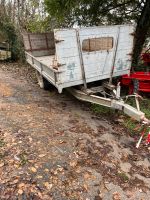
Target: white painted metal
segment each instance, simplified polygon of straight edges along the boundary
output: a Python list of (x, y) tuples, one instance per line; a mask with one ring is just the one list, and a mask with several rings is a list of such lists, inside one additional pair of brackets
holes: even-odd
[[(82, 42), (86, 39), (92, 38), (107, 37), (113, 37), (113, 48), (109, 50), (96, 51), (92, 52), (82, 52), (83, 61), (86, 79), (87, 83), (91, 82), (105, 79), (110, 77), (111, 71), (113, 64), (113, 59), (115, 55), (115, 51), (117, 50), (116, 54), (113, 77), (118, 76), (129, 73), (131, 66), (131, 56), (133, 45), (133, 37), (132, 33), (134, 32), (134, 27), (130, 25), (123, 25), (119, 26), (108, 26), (96, 27), (82, 28), (78, 30), (79, 33), (80, 44), (82, 48)], [(78, 46), (76, 36), (76, 29), (67, 30), (69, 29), (65, 29), (63, 30), (55, 30), (54, 33), (55, 37), (59, 40), (64, 40), (61, 42), (56, 44), (56, 49), (57, 61), (62, 64), (64, 64), (62, 67), (65, 71), (59, 75), (59, 81), (63, 86), (61, 87), (67, 87), (75, 85), (83, 84), (81, 69), (81, 64), (78, 50)], [(116, 49), (116, 44), (117, 36), (118, 34), (118, 45)], [(118, 33), (119, 30), (119, 35)]]
[(75, 29), (67, 30), (69, 29), (66, 29), (62, 30), (54, 30), (55, 39), (58, 40), (64, 40), (56, 44), (56, 58), (58, 63), (62, 65), (62, 66), (59, 67), (64, 69), (64, 72), (60, 74), (58, 80), (59, 80), (59, 84), (64, 84), (64, 87), (66, 83), (70, 83), (70, 85), (72, 85), (71, 83), (77, 85), (78, 81), (80, 81), (81, 83), (82, 78), (81, 65), (80, 61), (79, 50), (77, 40), (76, 30)]
[[(134, 31), (134, 26), (130, 25), (117, 25), (115, 26), (109, 26), (91, 27), (78, 29), (62, 29), (54, 30), (54, 37), (50, 36), (49, 39), (49, 44), (53, 44), (54, 41), (51, 42), (50, 39), (55, 38), (55, 50), (53, 46), (53, 56), (43, 56), (43, 49), (40, 54), (40, 49), (32, 54), (32, 50), (30, 53), (26, 53), (27, 57), (27, 61), (34, 67), (46, 78), (54, 85), (57, 87), (59, 92), (61, 93), (63, 88), (79, 85), (84, 83), (83, 77), (83, 73), (82, 64), (85, 72), (85, 78), (87, 83), (105, 79), (110, 78), (113, 65), (114, 63), (114, 68), (113, 77), (128, 74), (130, 70), (131, 66), (131, 56), (133, 45), (133, 38), (132, 34)], [(95, 51), (89, 52), (81, 51), (83, 41), (87, 39), (98, 38), (102, 37), (113, 37), (113, 48), (108, 50)], [(27, 46), (32, 46), (32, 41), (34, 41), (34, 48), (38, 46), (35, 42), (36, 36), (31, 34), (31, 43), (27, 42)], [(30, 37), (25, 36), (25, 41)], [(116, 48), (116, 42), (118, 38), (118, 44)], [(52, 53), (50, 51), (49, 55)]]
[(131, 106), (127, 104), (122, 100), (118, 100), (114, 99), (106, 98), (95, 95), (89, 95), (79, 90), (74, 89), (72, 88), (68, 88), (69, 92), (78, 99), (84, 101), (100, 105), (108, 107), (122, 111), (129, 116), (136, 120), (140, 122), (145, 118), (145, 114), (142, 112)]

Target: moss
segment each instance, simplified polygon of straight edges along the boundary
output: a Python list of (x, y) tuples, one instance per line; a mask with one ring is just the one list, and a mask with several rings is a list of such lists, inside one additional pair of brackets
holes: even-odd
[(20, 165), (22, 166), (28, 163), (27, 154), (24, 152), (19, 155), (20, 159)]
[(4, 146), (5, 144), (4, 140), (2, 139), (0, 139), (0, 148)]
[(120, 178), (121, 180), (125, 182), (129, 181), (129, 177), (123, 172), (118, 172), (118, 174), (117, 174)]

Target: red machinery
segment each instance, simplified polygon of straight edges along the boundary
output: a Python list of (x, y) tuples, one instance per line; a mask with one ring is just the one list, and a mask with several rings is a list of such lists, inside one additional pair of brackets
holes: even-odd
[(144, 53), (143, 52), (142, 57), (141, 55), (143, 62), (144, 60), (144, 65), (149, 66), (150, 66), (150, 53), (148, 52)]
[[(121, 80), (121, 84), (124, 86), (128, 86), (129, 88), (129, 94), (131, 94), (136, 90), (138, 92), (143, 92), (150, 93), (150, 72), (146, 72), (140, 71), (141, 72), (136, 72), (129, 74), (131, 75), (126, 75), (122, 76)], [(149, 66), (150, 66), (150, 53), (143, 53), (141, 57), (144, 62), (144, 65)]]

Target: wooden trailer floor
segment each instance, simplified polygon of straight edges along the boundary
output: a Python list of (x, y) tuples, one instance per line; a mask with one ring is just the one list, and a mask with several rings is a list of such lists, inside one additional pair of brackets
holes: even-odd
[(52, 68), (54, 59), (55, 57), (55, 55), (52, 55), (48, 56), (36, 57), (37, 60), (43, 64), (51, 68)]

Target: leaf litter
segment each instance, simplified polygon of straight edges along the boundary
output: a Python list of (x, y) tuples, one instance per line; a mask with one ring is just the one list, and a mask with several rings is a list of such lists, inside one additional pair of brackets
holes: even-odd
[[(149, 157), (150, 153), (145, 147), (140, 149), (140, 152), (136, 150), (130, 141), (123, 144), (123, 138), (129, 138), (126, 130), (118, 124), (111, 123), (111, 118), (106, 128), (105, 122), (95, 118), (90, 111), (83, 111), (80, 106), (78, 115), (77, 110), (76, 101), (70, 102), (69, 97), (53, 94), (50, 99), (49, 93), (42, 91), (29, 79), (34, 72), (27, 67), (21, 69), (16, 65), (13, 69), (11, 63), (8, 67), (5, 63), (1, 70), (0, 78), (3, 83), (3, 88), (7, 86), (8, 91), (12, 91), (5, 95), (0, 90), (2, 102), (0, 106), (1, 111), (0, 116), (1, 131), (0, 132), (0, 195), (1, 199), (15, 200), (16, 198), (21, 199), (35, 199), (42, 200), (59, 199), (90, 200), (111, 199), (118, 200), (126, 198), (132, 198), (136, 199), (138, 195), (142, 198), (146, 197), (149, 191), (149, 186), (139, 177), (149, 178), (150, 167), (146, 162), (147, 168), (140, 166), (138, 162), (143, 161), (145, 157)], [(120, 163), (129, 162), (131, 167), (127, 174), (122, 169)], [(97, 122), (95, 129), (91, 127)], [(5, 71), (5, 76), (1, 73)], [(28, 77), (23, 77), (25, 73)], [(134, 176), (137, 174), (141, 176)]]

